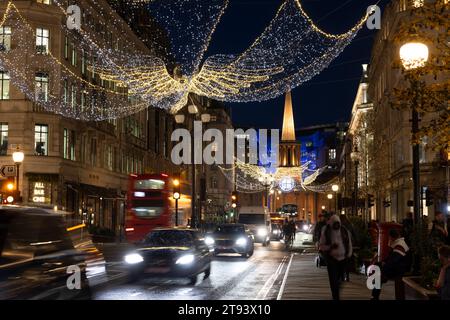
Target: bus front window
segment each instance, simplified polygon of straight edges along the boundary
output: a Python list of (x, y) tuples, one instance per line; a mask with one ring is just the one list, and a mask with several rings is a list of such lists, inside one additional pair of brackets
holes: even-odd
[(162, 200), (133, 200), (132, 203), (132, 210), (137, 217), (144, 218), (152, 218), (160, 216), (163, 213), (164, 209), (164, 201)]

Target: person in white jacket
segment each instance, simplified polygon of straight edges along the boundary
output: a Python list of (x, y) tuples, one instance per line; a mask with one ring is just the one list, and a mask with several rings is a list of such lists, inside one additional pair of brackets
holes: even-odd
[(329, 220), (326, 226), (322, 228), (319, 244), (319, 249), (324, 255), (326, 259), (330, 286), (333, 299), (338, 301), (340, 298), (340, 286), (348, 261), (352, 256), (353, 250), (350, 232), (342, 225), (338, 215), (332, 215)]

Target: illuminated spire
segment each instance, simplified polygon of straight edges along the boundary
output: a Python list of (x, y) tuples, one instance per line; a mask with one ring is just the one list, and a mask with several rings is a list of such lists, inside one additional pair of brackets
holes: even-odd
[(282, 136), (282, 141), (294, 141), (296, 140), (295, 135), (295, 130), (293, 114), (292, 102), (291, 93), (289, 90), (286, 94), (285, 99), (285, 103), (283, 119)]

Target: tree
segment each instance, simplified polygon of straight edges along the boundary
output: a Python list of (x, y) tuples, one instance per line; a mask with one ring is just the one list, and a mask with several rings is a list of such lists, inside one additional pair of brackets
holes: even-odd
[(404, 80), (411, 85), (401, 88), (395, 88), (390, 97), (391, 104), (395, 109), (408, 110), (412, 108), (414, 103), (419, 114), (424, 117), (417, 135), (412, 138), (412, 144), (419, 144), (424, 137), (428, 137), (428, 143), (436, 150), (441, 150), (445, 152), (450, 152), (450, 132), (448, 124), (450, 123), (450, 112), (448, 101), (450, 83), (448, 79), (448, 67), (450, 63), (450, 51), (448, 40), (450, 27), (449, 4), (448, 0), (422, 1), (416, 0), (412, 9), (407, 13), (410, 17), (405, 17), (400, 24), (395, 40), (400, 45), (407, 42), (416, 40), (427, 44), (431, 53), (427, 64), (423, 67), (406, 71), (402, 67), (400, 61), (396, 62), (394, 67), (401, 69)]

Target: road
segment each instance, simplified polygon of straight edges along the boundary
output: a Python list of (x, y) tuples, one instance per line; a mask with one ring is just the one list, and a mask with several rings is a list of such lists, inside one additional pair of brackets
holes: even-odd
[(93, 290), (93, 298), (99, 300), (120, 299), (143, 300), (170, 300), (174, 299), (181, 300), (197, 300), (268, 299), (276, 299), (282, 287), (284, 277), (292, 255), (284, 249), (284, 243), (273, 241), (268, 247), (264, 247), (259, 244), (255, 244), (255, 250), (253, 256), (247, 259), (233, 255), (214, 256), (211, 268), (211, 276), (203, 281), (203, 275), (199, 275), (199, 280), (195, 286), (188, 285), (188, 280), (180, 279), (146, 279), (130, 284), (126, 283), (126, 273), (120, 262), (109, 264), (107, 268), (109, 277), (114, 280), (108, 281), (108, 283)]

